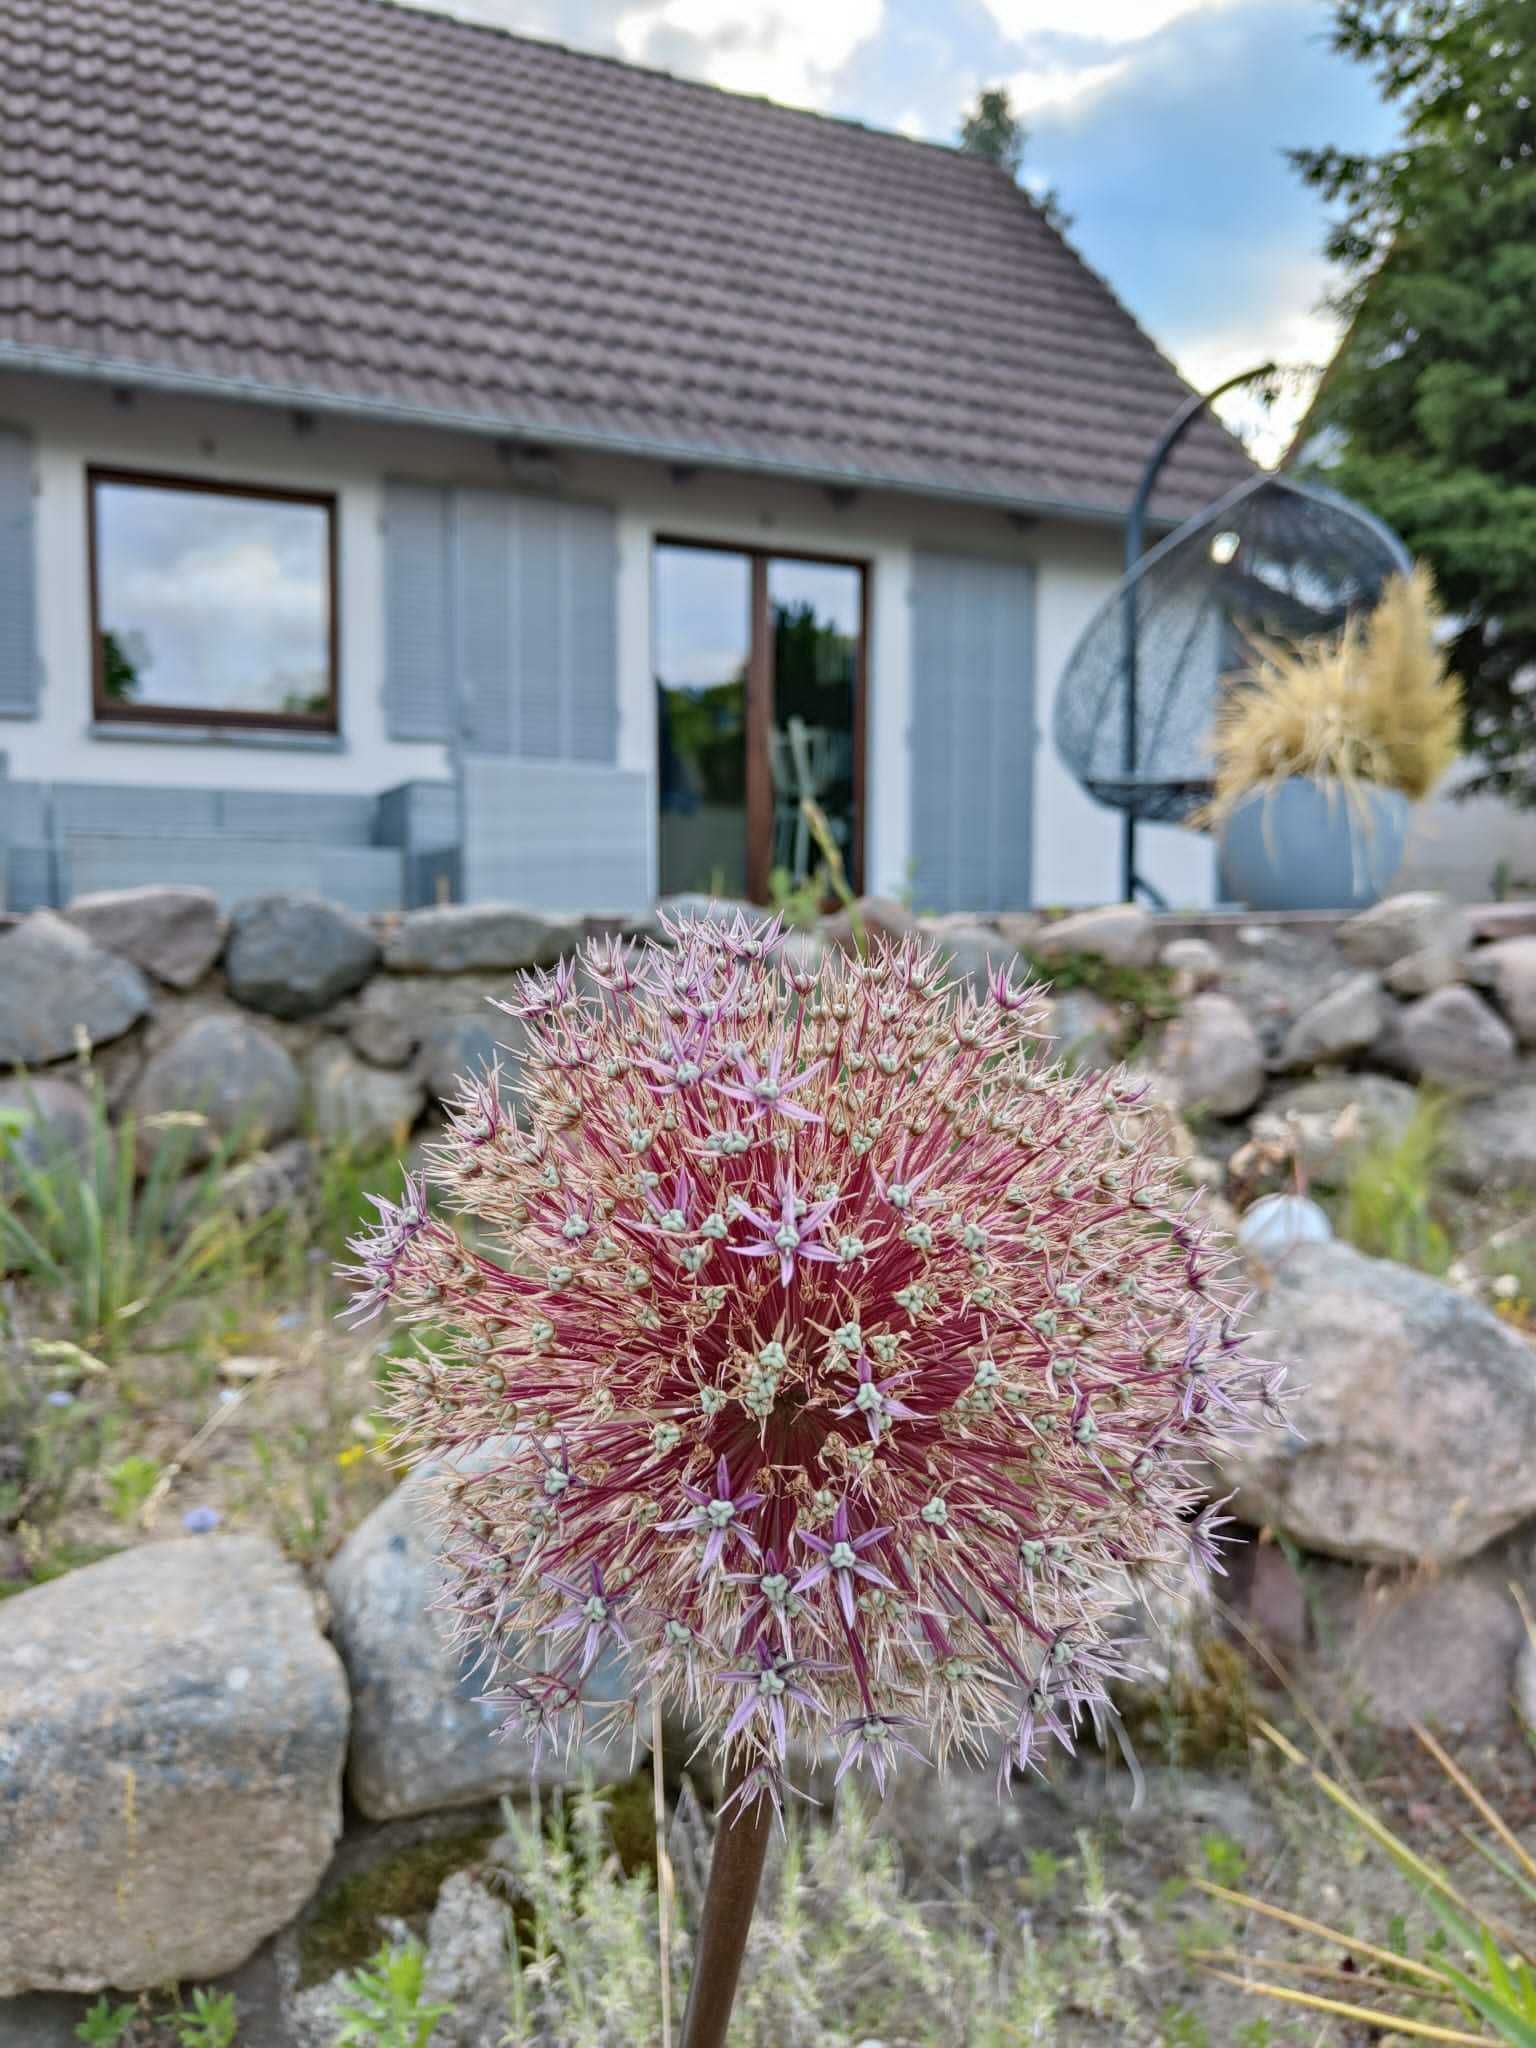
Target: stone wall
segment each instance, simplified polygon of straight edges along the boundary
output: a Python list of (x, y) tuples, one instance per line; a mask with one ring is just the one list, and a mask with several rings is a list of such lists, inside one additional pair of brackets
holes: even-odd
[[(436, 1574), (420, 1508), (426, 1475), (413, 1477), (349, 1537), (324, 1574), (330, 1639), (299, 1577), (265, 1538), (223, 1535), (142, 1547), (16, 1596), (0, 1612), (0, 1761), (20, 1790), (0, 1807), (0, 1993), (147, 1985), (231, 1969), (290, 1916), (320, 1875), (341, 1824), (343, 1778), (356, 1809), (378, 1821), (485, 1798), (528, 1781), (528, 1754), (488, 1738), (493, 1719), (445, 1649), (427, 1612)], [(1128, 1053), (1169, 1107), (1193, 1178), (1238, 1209), (1271, 1169), (1337, 1187), (1369, 1138), (1407, 1127), (1421, 1082), (1447, 1092), (1447, 1170), (1470, 1201), (1536, 1196), (1536, 921), (1528, 911), (1465, 912), (1434, 896), (1407, 896), (1350, 920), (1159, 919), (1125, 905), (1069, 917), (944, 918), (928, 926), (960, 972), (979, 980), (1017, 952), (1054, 983), (1048, 1025), (1073, 1058), (1103, 1066)], [(221, 919), (209, 893), (144, 888), (80, 901), (0, 930), (0, 1070), (0, 1106), (34, 1102), (66, 1143), (85, 1130), (86, 1104), (74, 1062), (84, 1042), (114, 1106), (145, 1116), (193, 1110), (240, 1153), (231, 1195), (251, 1207), (275, 1204), (304, 1183), (317, 1141), (400, 1146), (500, 1040), (515, 1048), (516, 1021), (486, 1002), (572, 951), (582, 927), (505, 907), (445, 908), (368, 922), (314, 898), (259, 896)], [(1458, 1287), (1334, 1244), (1305, 1247), (1256, 1277), (1259, 1319), (1299, 1385), (1293, 1432), (1268, 1437), (1221, 1476), (1249, 1522), (1283, 1529), (1319, 1559), (1331, 1630), (1383, 1720), (1423, 1712), (1451, 1725), (1488, 1727), (1506, 1714), (1523, 1632), (1507, 1591), (1513, 1577), (1536, 1597), (1536, 1351), (1469, 1286)], [(1237, 1589), (1261, 1630), (1306, 1636), (1305, 1605), (1278, 1550), (1254, 1543)], [(846, 913), (786, 942), (804, 956), (853, 938)], [(892, 934), (916, 928), (900, 905), (866, 901), (861, 922)], [(1427, 1566), (1438, 1576), (1382, 1584), (1359, 1570)], [(124, 1888), (118, 1863), (131, 1850), (147, 1877)], [(254, 1852), (261, 1882), (236, 1881)], [(1521, 1681), (1536, 1712), (1536, 1666)]]

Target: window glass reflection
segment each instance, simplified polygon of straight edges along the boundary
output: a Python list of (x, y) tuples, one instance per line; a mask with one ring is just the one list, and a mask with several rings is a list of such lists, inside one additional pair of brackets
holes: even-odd
[(333, 722), (331, 655), (331, 505), (325, 502), (99, 477), (92, 479), (99, 713), (215, 717), (225, 713), (273, 724)]

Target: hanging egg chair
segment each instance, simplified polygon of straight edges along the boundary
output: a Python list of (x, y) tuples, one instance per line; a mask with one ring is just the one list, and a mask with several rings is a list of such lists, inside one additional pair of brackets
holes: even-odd
[(1070, 655), (1056, 693), (1054, 731), (1057, 748), (1070, 771), (1097, 800), (1137, 822), (1183, 822), (1208, 799), (1212, 787), (1208, 740), (1225, 683), (1252, 663), (1249, 635), (1293, 640), (1337, 631), (1355, 611), (1372, 609), (1388, 577), (1411, 569), (1409, 553), (1396, 535), (1358, 505), (1318, 485), (1267, 473), (1254, 476), (1166, 537), (1136, 562), (1096, 612)]

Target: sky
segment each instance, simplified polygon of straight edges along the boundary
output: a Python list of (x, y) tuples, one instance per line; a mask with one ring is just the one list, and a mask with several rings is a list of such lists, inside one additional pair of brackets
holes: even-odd
[[(1053, 187), (1072, 222), (1070, 237), (1191, 381), (1203, 388), (1264, 359), (1318, 366), (1329, 356), (1337, 325), (1326, 310), (1325, 211), (1285, 160), (1287, 148), (1328, 143), (1374, 151), (1391, 139), (1392, 121), (1367, 74), (1329, 48), (1329, 0), (417, 0), (468, 17), (934, 141), (954, 141), (961, 116), (982, 85), (1006, 83), (1030, 130), (1024, 177), (1035, 188)], [(1255, 434), (1256, 453), (1276, 453), (1304, 393), (1290, 390), (1267, 422), (1239, 398), (1228, 415)]]

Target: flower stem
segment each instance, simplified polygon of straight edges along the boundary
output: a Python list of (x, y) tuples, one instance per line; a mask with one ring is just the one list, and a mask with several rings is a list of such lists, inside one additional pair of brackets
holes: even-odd
[[(772, 1806), (765, 1796), (749, 1805), (731, 1807), (730, 1818), (717, 1828), (703, 1907), (692, 1982), (682, 2030), (682, 2048), (725, 2048), (727, 2031), (772, 1826)], [(733, 1765), (726, 1783), (727, 1800), (738, 1791), (748, 1771)]]

